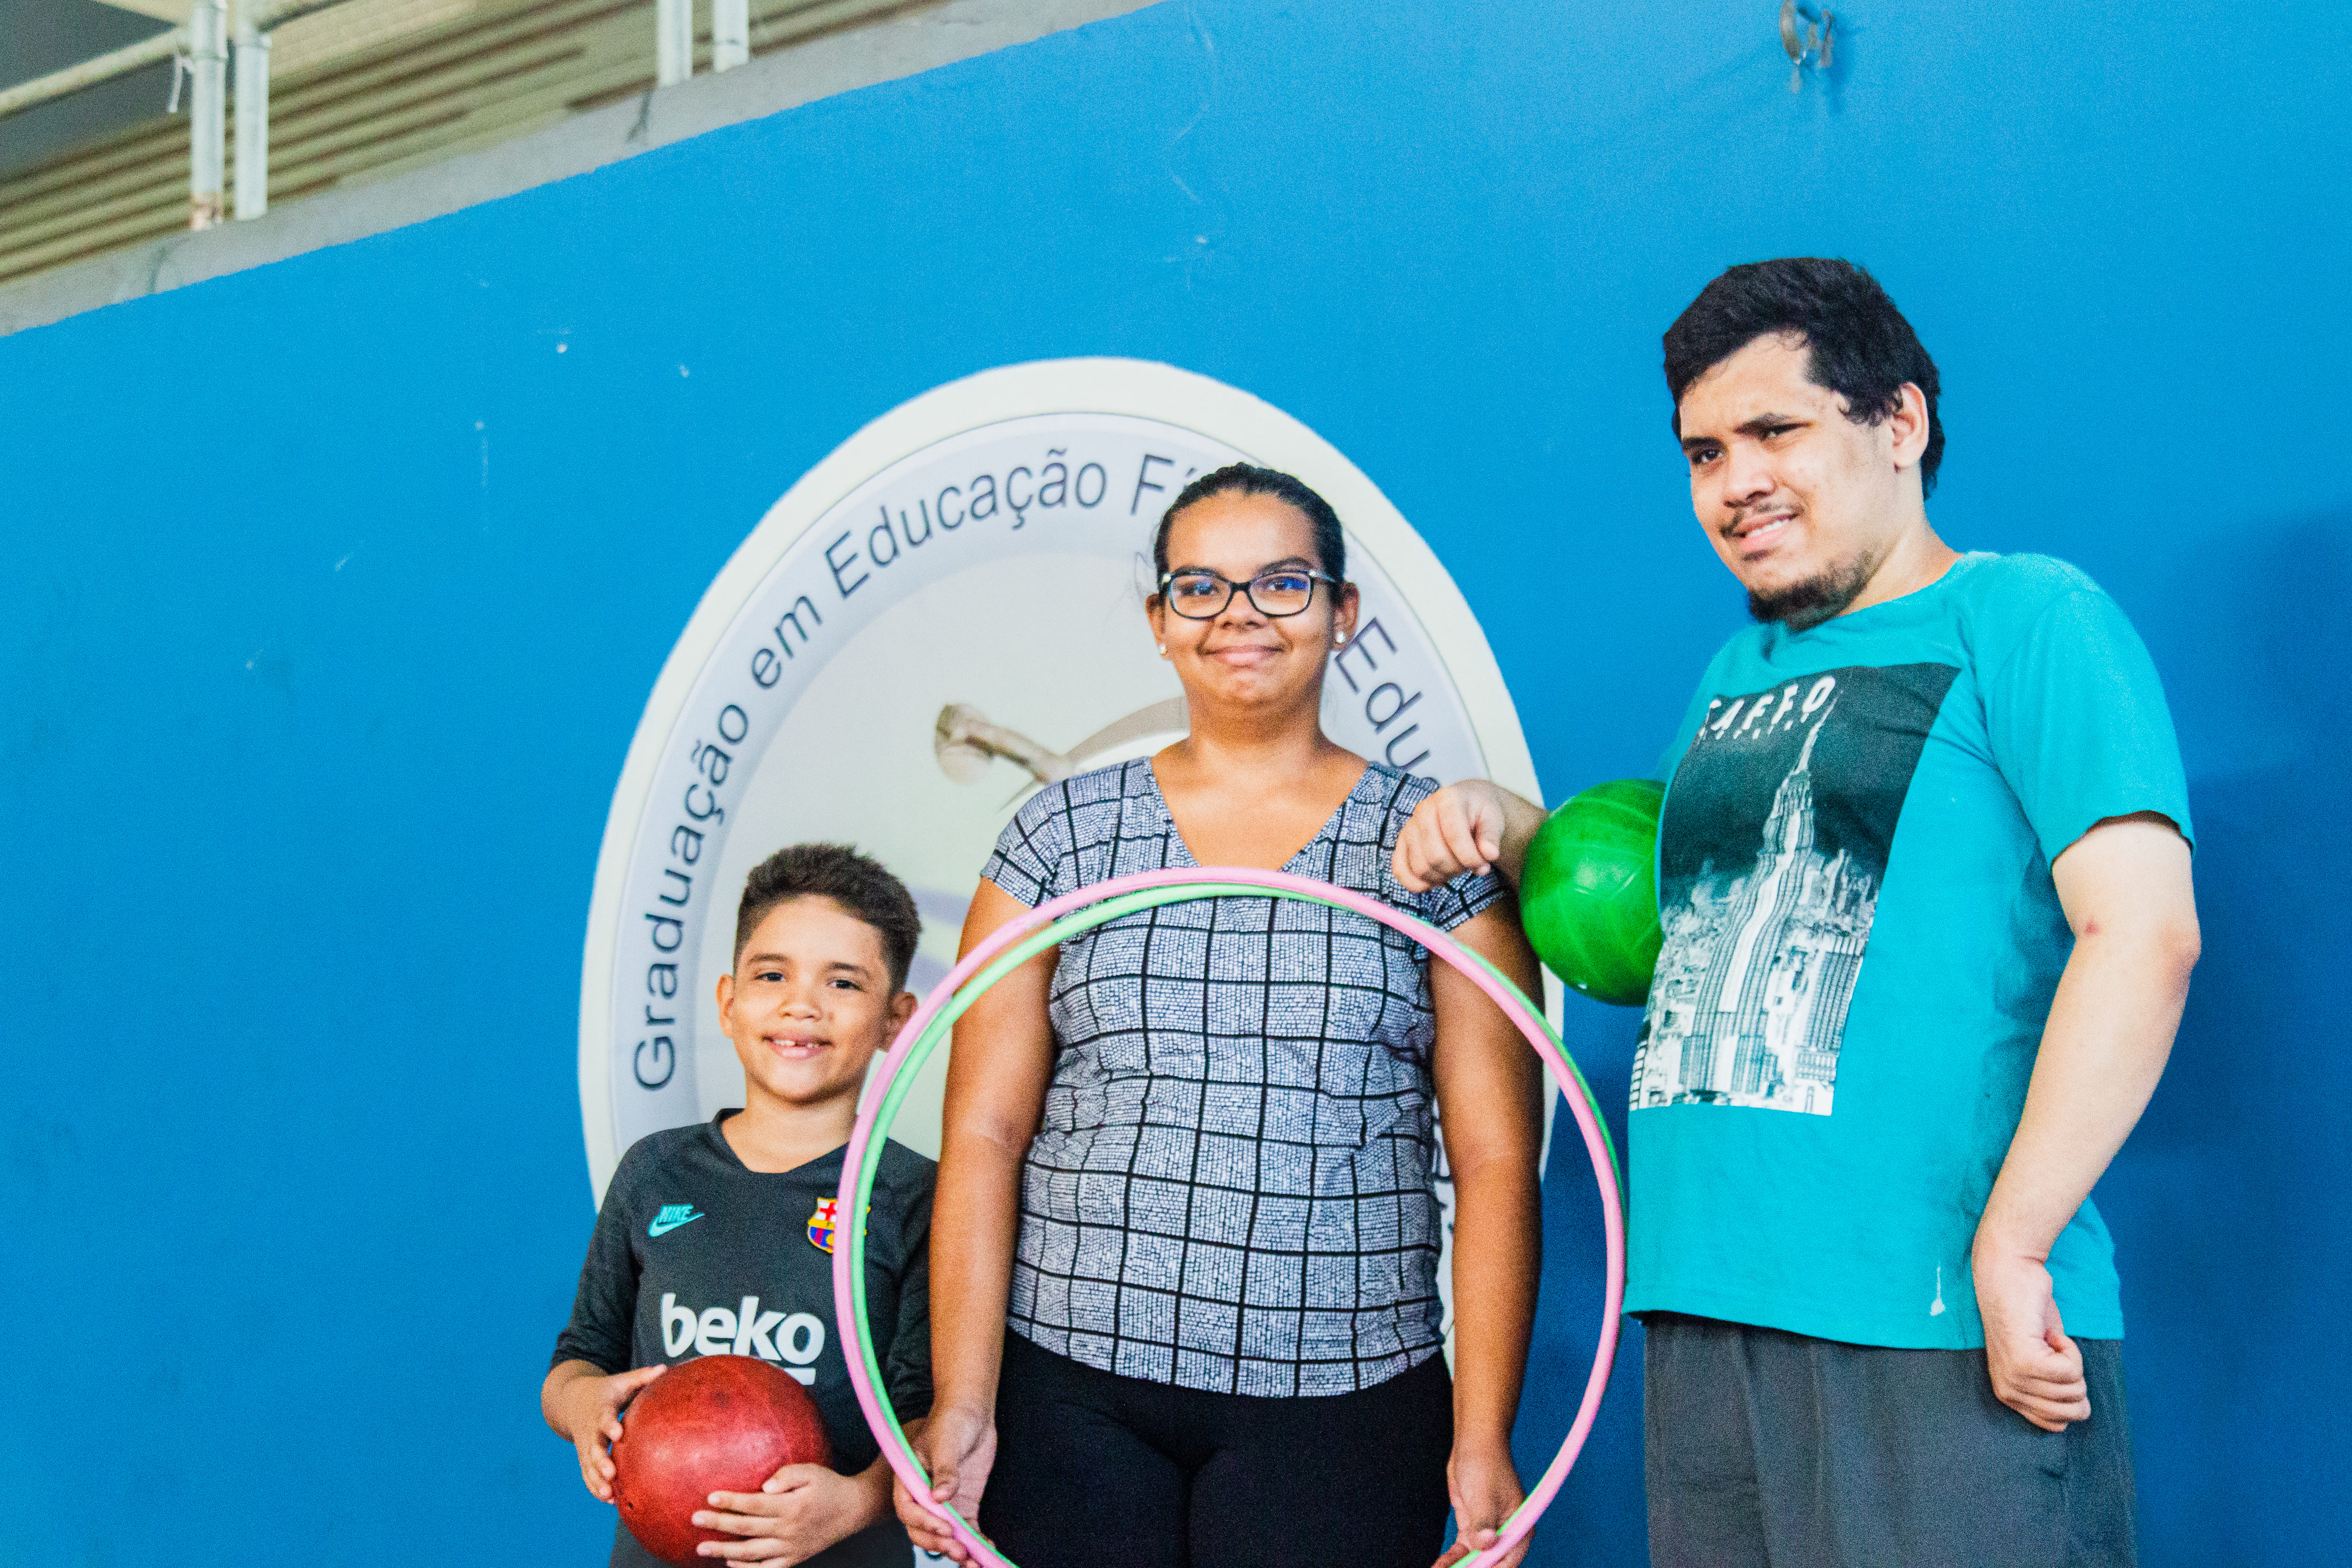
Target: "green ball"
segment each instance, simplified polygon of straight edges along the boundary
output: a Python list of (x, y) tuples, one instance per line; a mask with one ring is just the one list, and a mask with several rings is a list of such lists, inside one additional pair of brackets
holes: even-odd
[(1650, 780), (1619, 780), (1597, 785), (1576, 795), (1550, 815), (1529, 847), (1519, 894), (1526, 934), (1540, 959), (1572, 990), (1603, 1002), (1632, 1006), (1645, 1001), (1662, 943), (1654, 866), (1664, 787)]

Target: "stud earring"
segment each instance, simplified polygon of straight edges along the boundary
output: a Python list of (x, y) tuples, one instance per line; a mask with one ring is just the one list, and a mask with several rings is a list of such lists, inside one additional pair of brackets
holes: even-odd
[(1167, 656), (1167, 649), (1164, 643), (1158, 645), (1158, 651), (1159, 657), (1165, 658)]

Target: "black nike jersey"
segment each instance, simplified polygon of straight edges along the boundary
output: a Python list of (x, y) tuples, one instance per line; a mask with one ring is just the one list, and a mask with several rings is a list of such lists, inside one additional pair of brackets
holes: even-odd
[[(808, 1387), (824, 1418), (837, 1470), (856, 1474), (878, 1454), (849, 1381), (835, 1317), (832, 1276), (835, 1199), (845, 1148), (781, 1174), (746, 1169), (719, 1129), (727, 1110), (709, 1123), (667, 1130), (641, 1138), (625, 1155), (604, 1195), (569, 1324), (559, 1336), (551, 1364), (578, 1359), (612, 1372), (719, 1353), (751, 1354), (780, 1366)], [(930, 1400), (927, 1252), (936, 1163), (892, 1142), (885, 1149), (867, 1217), (866, 1282), (869, 1321), (889, 1396), (902, 1421), (925, 1414)], [(808, 1561), (811, 1568), (907, 1568), (912, 1553), (902, 1526), (887, 1519)], [(656, 1564), (624, 1529), (617, 1531), (613, 1568)]]

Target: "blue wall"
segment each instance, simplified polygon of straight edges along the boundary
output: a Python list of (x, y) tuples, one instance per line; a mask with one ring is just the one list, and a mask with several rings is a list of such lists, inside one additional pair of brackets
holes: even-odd
[[(769, 502), (847, 433), (908, 396), (989, 364), (1085, 353), (1165, 359), (1242, 385), (1299, 416), (1356, 459), (1428, 536), (1485, 621), (1554, 793), (1647, 766), (1739, 601), (1691, 521), (1657, 370), (1659, 331), (1722, 264), (1780, 252), (1850, 255), (1880, 272), (1943, 365), (1951, 448), (1932, 514), (1957, 545), (2055, 552), (2091, 570), (2138, 620), (2168, 680), (2197, 800), (2208, 951), (2171, 1074), (2101, 1193), (2124, 1265), (2148, 1561), (2283, 1563), (2331, 1556), (2352, 1430), (2338, 1323), (2347, 1278), (2345, 817), (2331, 793), (2351, 762), (2333, 667), (2352, 643), (2352, 562), (2331, 392), (2346, 362), (2352, 12), (2314, 0), (2160, 22), (2130, 7), (1862, 4), (1841, 16), (1837, 77), (1791, 97), (1766, 2), (1299, 6), (1179, 4), (748, 125), (434, 223), (0, 340), (0, 855), (5, 1188), (0, 1271), (18, 1357), (0, 1445), (0, 1557), (85, 1563), (591, 1562), (611, 1527), (535, 1413), (534, 1388), (589, 1231), (573, 1066), (582, 921), (604, 812), (641, 703), (702, 588)], [(1538, 1560), (1639, 1561), (1638, 1377), (1628, 1371)], [(1582, 1205), (1557, 1204), (1526, 1456), (1538, 1463), (1564, 1426), (1596, 1296)], [(1578, 1005), (1570, 1040), (1621, 1105), (1632, 1016)], [(232, 408), (259, 448), (232, 468)]]

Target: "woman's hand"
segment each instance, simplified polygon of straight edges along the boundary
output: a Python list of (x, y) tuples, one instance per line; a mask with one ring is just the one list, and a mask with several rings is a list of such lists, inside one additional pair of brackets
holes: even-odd
[[(1437, 1560), (1436, 1568), (1445, 1568), (1496, 1543), (1503, 1525), (1526, 1496), (1510, 1457), (1507, 1440), (1480, 1442), (1457, 1441), (1447, 1464), (1448, 1488), (1457, 1529), (1456, 1543)], [(1496, 1568), (1518, 1568), (1528, 1555), (1528, 1541), (1522, 1539)]]
[(603, 1502), (613, 1502), (615, 1468), (608, 1448), (623, 1436), (620, 1411), (648, 1384), (667, 1370), (660, 1363), (609, 1376), (584, 1362), (566, 1363), (551, 1374), (544, 1402), (551, 1425), (574, 1444), (586, 1489)]
[(710, 1508), (692, 1514), (696, 1527), (742, 1536), (741, 1542), (705, 1542), (697, 1548), (699, 1555), (716, 1559), (788, 1565), (801, 1563), (881, 1519), (887, 1510), (889, 1472), (887, 1461), (878, 1459), (866, 1471), (854, 1477), (841, 1475), (824, 1465), (803, 1464), (781, 1467), (756, 1493), (713, 1492), (709, 1499)]
[[(978, 1507), (992, 1469), (996, 1448), (996, 1435), (991, 1413), (958, 1408), (934, 1411), (917, 1429), (910, 1424), (909, 1441), (933, 1480), (929, 1499), (952, 1507), (976, 1528)], [(963, 1563), (973, 1560), (946, 1522), (909, 1494), (903, 1481), (898, 1481), (892, 1494), (898, 1515), (918, 1548)]]

